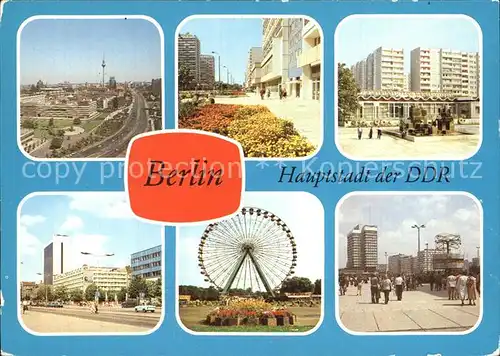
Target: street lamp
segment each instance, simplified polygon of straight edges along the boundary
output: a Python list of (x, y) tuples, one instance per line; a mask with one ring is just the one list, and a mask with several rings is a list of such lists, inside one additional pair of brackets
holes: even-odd
[[(418, 237), (418, 252), (420, 252), (420, 230), (426, 227), (424, 224), (418, 225), (419, 224), (415, 224), (410, 227), (413, 228), (417, 229)], [(417, 257), (418, 259), (418, 255), (417, 253)]]
[(114, 253), (98, 254), (96, 254), (88, 252), (81, 251), (80, 253), (83, 255), (94, 256), (94, 257), (98, 257), (97, 262), (98, 266), (96, 267), (100, 267), (99, 264), (99, 257), (111, 257), (115, 255)]
[(48, 301), (48, 290), (47, 285), (45, 281), (45, 276), (47, 276), (51, 274), (37, 273), (37, 275), (39, 275), (43, 277), (44, 282), (45, 296), (45, 300), (47, 304)]
[(220, 86), (221, 83), (221, 67), (220, 54), (218, 52), (214, 51), (210, 52), (213, 54), (216, 54), (218, 57), (218, 80)]
[(226, 67), (227, 75), (227, 82), (228, 86), (230, 84), (229, 80), (229, 76), (230, 74), (229, 70), (227, 66), (223, 66), (225, 69)]

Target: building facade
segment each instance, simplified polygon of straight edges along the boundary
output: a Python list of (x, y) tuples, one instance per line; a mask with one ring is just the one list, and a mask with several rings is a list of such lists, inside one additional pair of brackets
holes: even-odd
[(179, 85), (184, 85), (185, 87), (179, 89), (195, 89), (200, 80), (200, 41), (196, 36), (189, 33), (179, 34), (178, 39), (178, 69), (180, 74), (183, 67), (186, 69), (187, 73), (186, 83), (179, 83)]
[(152, 248), (137, 252), (131, 255), (131, 259), (132, 277), (138, 277), (148, 279), (156, 279), (161, 277), (162, 271), (162, 246), (160, 245)]
[(377, 227), (373, 225), (357, 225), (347, 234), (347, 260), (346, 269), (356, 269), (371, 272), (376, 272), (378, 265), (378, 242)]
[(257, 74), (261, 74), (255, 71), (256, 67), (260, 67), (260, 63), (262, 62), (262, 58), (263, 52), (261, 47), (251, 47), (248, 53), (248, 57), (245, 75), (245, 87), (251, 89), (255, 89), (256, 85), (260, 82), (260, 75), (258, 76)]
[(71, 255), (70, 250), (69, 238), (67, 235), (55, 234), (51, 242), (44, 247), (43, 252), (43, 283), (47, 285), (52, 285), (54, 281), (54, 276), (65, 273), (69, 269)]
[(300, 55), (298, 61), (303, 73), (302, 78), (300, 97), (306, 99), (319, 100), (321, 95), (321, 64), (323, 52), (321, 38), (321, 34), (319, 26), (316, 22), (305, 19), (303, 19), (304, 25), (302, 31), (302, 36), (303, 40), (302, 45), (302, 50)]
[(279, 96), (279, 91), (283, 89), (286, 84), (288, 76), (289, 54), (289, 43), (288, 39), (289, 33), (289, 23), (290, 19), (284, 18), (264, 18), (263, 23), (262, 59), (261, 68), (261, 87), (270, 93), (272, 98)]
[(202, 54), (200, 57), (200, 83), (201, 89), (213, 89), (215, 85), (215, 60), (214, 56), (210, 55), (206, 55)]
[(103, 267), (99, 267), (84, 265), (82, 267), (54, 276), (54, 287), (64, 287), (67, 291), (78, 290), (84, 292), (89, 285), (94, 284), (96, 285), (98, 289), (108, 292), (114, 291), (117, 292), (124, 288), (128, 287), (130, 280), (130, 276), (125, 268)]
[(383, 47), (379, 47), (373, 52), (369, 54), (366, 58), (352, 66), (353, 74), (357, 84), (360, 89), (373, 90), (386, 90), (405, 91), (408, 85), (407, 76), (404, 71), (404, 53), (403, 49), (396, 49)]
[(289, 29), (288, 39), (289, 37), (288, 75), (287, 92), (290, 97), (297, 98), (301, 96), (302, 77), (303, 73), (301, 66), (299, 64), (299, 59), (303, 49), (303, 30), (305, 19), (301, 18), (294, 18), (289, 20), (289, 24), (288, 31)]
[(418, 47), (411, 51), (411, 65), (412, 91), (429, 92), (434, 92), (439, 91), (452, 94), (457, 97), (478, 97), (480, 93), (480, 58), (478, 52), (464, 52), (447, 49), (438, 49), (422, 48)]
[(418, 261), (415, 257), (408, 255), (400, 254), (396, 254), (398, 255), (393, 255), (388, 257), (388, 271), (393, 275), (407, 275), (416, 273), (415, 271)]
[(436, 253), (436, 249), (430, 249), (426, 248), (426, 249), (419, 252), (418, 255), (418, 270), (422, 273), (428, 273), (434, 271), (433, 261), (433, 257)]

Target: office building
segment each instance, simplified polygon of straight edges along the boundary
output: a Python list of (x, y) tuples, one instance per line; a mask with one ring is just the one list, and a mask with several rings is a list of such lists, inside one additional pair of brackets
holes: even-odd
[(109, 86), (111, 89), (115, 89), (117, 88), (117, 84), (116, 80), (114, 76), (111, 76), (109, 79)]
[(305, 99), (320, 100), (321, 82), (321, 71), (322, 51), (321, 34), (319, 26), (316, 22), (305, 19), (303, 19), (304, 24), (302, 30), (302, 35), (303, 39), (301, 53), (298, 59), (298, 63), (302, 70), (301, 92), (300, 96)]
[(51, 242), (44, 247), (43, 254), (43, 284), (52, 285), (54, 280), (54, 276), (65, 273), (69, 268), (71, 255), (70, 250), (69, 238), (67, 235), (55, 234)]
[(178, 39), (178, 64), (179, 76), (184, 68), (186, 78), (183, 78), (184, 83), (179, 83), (179, 85), (184, 87), (180, 89), (195, 89), (200, 79), (200, 41), (196, 36), (189, 33), (179, 34)]
[(263, 22), (262, 62), (261, 65), (261, 86), (271, 93), (271, 97), (277, 97), (280, 91), (285, 87), (288, 80), (289, 50), (288, 38), (289, 34), (289, 23), (290, 19), (284, 18), (264, 18)]
[(151, 91), (156, 97), (160, 97), (162, 92), (162, 82), (161, 78), (157, 78), (159, 79), (152, 79), (151, 82)]
[(357, 225), (347, 234), (347, 261), (346, 268), (362, 270), (368, 272), (373, 272), (377, 270), (378, 264), (378, 244), (377, 227), (373, 225)]
[(404, 53), (403, 49), (397, 49), (380, 47), (371, 53), (364, 59), (352, 66), (353, 74), (357, 84), (360, 89), (383, 91), (387, 90), (400, 91), (405, 91), (405, 84), (407, 87), (407, 79), (404, 70)]
[(215, 60), (214, 56), (210, 55), (205, 55), (201, 54), (200, 57), (200, 85), (202, 89), (213, 89), (215, 85)]
[(138, 277), (148, 279), (156, 279), (161, 277), (162, 271), (162, 246), (160, 245), (141, 251), (137, 252), (131, 255), (131, 259), (132, 277)]
[(406, 275), (414, 273), (417, 263), (417, 259), (412, 256), (401, 254), (393, 255), (388, 257), (388, 270), (390, 274), (397, 275)]
[(245, 88), (255, 88), (260, 80), (260, 76), (261, 75), (257, 76), (256, 67), (260, 68), (260, 64), (262, 61), (262, 56), (263, 52), (261, 47), (251, 47), (248, 53), (248, 57), (246, 70), (245, 75)]
[(426, 249), (419, 252), (418, 255), (418, 270), (423, 273), (426, 273), (431, 272), (434, 270), (433, 261), (433, 257), (436, 253), (436, 249), (430, 249), (426, 248)]
[(94, 284), (96, 285), (98, 289), (108, 292), (112, 291), (117, 292), (123, 288), (127, 288), (129, 284), (130, 278), (126, 268), (105, 267), (99, 267), (84, 265), (80, 268), (74, 269), (58, 275), (54, 275), (54, 287), (64, 287), (67, 291), (80, 290), (84, 292), (89, 285)]

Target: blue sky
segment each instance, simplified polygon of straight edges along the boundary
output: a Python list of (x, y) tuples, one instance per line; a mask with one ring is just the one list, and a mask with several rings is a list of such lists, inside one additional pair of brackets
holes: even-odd
[(479, 43), (480, 35), (472, 21), (463, 17), (457, 18), (449, 17), (431, 18), (424, 16), (419, 18), (403, 16), (391, 17), (387, 16), (376, 18), (354, 18), (346, 20), (338, 27), (336, 35), (336, 61), (350, 65), (364, 59), (378, 47), (403, 48), (405, 53), (405, 71), (410, 72), (410, 51), (417, 47), (432, 48), (442, 48), (472, 52), (479, 52)]
[[(18, 238), (20, 259), (23, 263), (21, 270), (21, 277), (23, 281), (36, 281), (42, 279), (36, 273), (43, 273), (43, 249), (51, 240), (53, 234), (66, 234), (70, 236), (71, 268), (78, 268), (83, 264), (118, 267), (123, 267), (130, 264), (130, 254), (142, 250), (162, 244), (162, 227), (137, 220), (132, 214), (125, 194), (121, 192), (106, 192), (104, 193), (89, 193), (65, 195), (42, 195), (34, 196), (27, 200), (22, 207), (18, 230)], [(108, 253), (115, 253), (113, 257), (97, 257), (81, 255), (81, 251), (102, 255)]]
[(347, 254), (346, 245), (346, 237), (350, 230), (357, 224), (373, 224), (378, 226), (378, 251), (379, 263), (385, 263), (384, 253), (386, 252), (390, 255), (401, 253), (409, 255), (416, 255), (418, 246), (417, 231), (410, 227), (415, 224), (425, 224), (426, 228), (421, 230), (421, 250), (425, 249), (425, 242), (429, 243), (429, 248), (434, 248), (434, 238), (437, 234), (444, 233), (460, 234), (462, 241), (462, 251), (469, 260), (476, 256), (481, 237), (480, 224), (480, 209), (470, 197), (463, 195), (421, 194), (415, 195), (357, 195), (347, 198), (339, 208), (337, 219), (339, 225), (338, 248), (339, 267), (345, 267)]
[(21, 85), (36, 83), (40, 79), (51, 84), (67, 81), (75, 83), (94, 82), (100, 82), (102, 73), (101, 65), (104, 53), (107, 66), (105, 70), (106, 80), (111, 76), (115, 76), (117, 82), (130, 81), (148, 81), (161, 76), (161, 47), (160, 34), (154, 24), (142, 19), (40, 19), (28, 23), (22, 32), (20, 41)]
[[(323, 278), (324, 268), (324, 212), (321, 202), (311, 194), (300, 192), (246, 192), (244, 198), (244, 205), (264, 209), (274, 213), (286, 223), (293, 233), (297, 246), (297, 257), (296, 276), (307, 277), (314, 281)], [(178, 273), (178, 285), (194, 285), (207, 287), (210, 285), (205, 282), (198, 266), (198, 245), (207, 224), (197, 226), (180, 228), (177, 251), (179, 264)]]
[[(262, 43), (262, 19), (257, 18), (251, 19), (247, 18), (233, 19), (217, 19), (194, 19), (189, 21), (180, 29), (180, 33), (184, 33), (188, 32), (198, 37), (201, 45), (201, 54), (211, 54), (212, 51), (218, 52), (221, 58), (221, 80), (227, 82), (227, 71), (222, 66), (227, 66), (234, 79), (235, 83), (243, 83), (248, 57), (248, 52), (251, 47), (261, 47)], [(218, 80), (218, 58), (215, 54), (216, 80)]]

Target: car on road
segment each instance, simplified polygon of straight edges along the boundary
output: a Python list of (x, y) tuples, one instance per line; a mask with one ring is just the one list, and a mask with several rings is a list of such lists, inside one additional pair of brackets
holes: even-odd
[(138, 305), (135, 307), (135, 311), (138, 312), (142, 311), (143, 312), (150, 312), (154, 313), (156, 311), (156, 307), (153, 305), (147, 304), (143, 304), (145, 305)]
[(121, 303), (121, 307), (124, 308), (133, 308), (138, 305), (138, 301), (135, 299), (130, 299)]
[(50, 302), (45, 306), (55, 308), (62, 308), (63, 306), (63, 304), (59, 302)]

